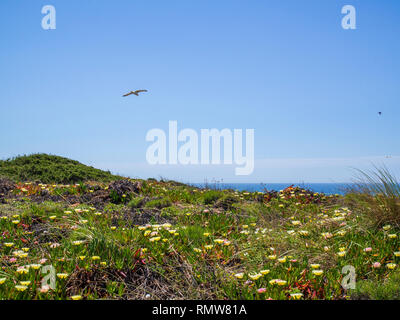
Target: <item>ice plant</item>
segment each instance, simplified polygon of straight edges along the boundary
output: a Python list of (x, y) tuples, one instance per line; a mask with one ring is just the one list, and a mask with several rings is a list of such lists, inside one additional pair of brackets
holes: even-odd
[(317, 276), (319, 276), (323, 274), (323, 270), (313, 270), (312, 273)]
[(293, 299), (297, 300), (301, 298), (302, 296), (303, 298), (303, 294), (301, 293), (291, 293), (290, 295)]
[(16, 285), (15, 288), (16, 290), (21, 292), (25, 291), (28, 287), (24, 285)]

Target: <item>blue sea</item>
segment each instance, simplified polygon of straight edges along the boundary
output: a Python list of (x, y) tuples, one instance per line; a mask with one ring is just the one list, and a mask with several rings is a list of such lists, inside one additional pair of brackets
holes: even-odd
[(272, 191), (277, 191), (282, 190), (292, 185), (311, 190), (315, 192), (323, 193), (328, 194), (344, 194), (351, 185), (350, 183), (346, 184), (347, 183), (264, 183), (266, 184), (258, 183), (221, 183), (192, 183), (191, 185), (198, 187), (207, 187), (213, 189), (220, 189), (218, 190), (231, 189), (241, 191), (245, 191), (254, 192), (259, 191), (261, 192), (265, 190)]

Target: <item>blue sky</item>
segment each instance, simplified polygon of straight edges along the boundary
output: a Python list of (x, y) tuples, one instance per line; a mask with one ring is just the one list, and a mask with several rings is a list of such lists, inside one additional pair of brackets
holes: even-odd
[[(230, 182), (344, 182), (351, 181), (352, 167), (367, 169), (372, 164), (385, 164), (396, 174), (400, 173), (400, 143), (398, 126), (400, 117), (400, 2), (396, 0), (329, 1), (313, 0), (248, 1), (226, 0), (117, 1), (91, 0), (1, 0), (0, 5), (0, 86), (0, 159), (39, 151), (69, 157), (91, 165), (134, 177), (165, 177), (188, 182), (201, 182), (214, 179)], [(145, 141), (146, 132), (153, 128), (168, 129), (168, 120), (177, 120), (179, 129), (190, 128), (199, 131), (203, 128), (255, 129), (255, 170), (251, 176), (236, 177), (231, 166), (149, 166), (144, 155), (150, 143)], [(341, 7), (347, 4), (354, 5), (357, 11), (357, 30), (344, 30), (341, 26)], [(42, 7), (49, 4), (56, 7), (57, 30), (41, 29)], [(141, 96), (120, 97), (127, 91), (143, 88), (150, 90)]]

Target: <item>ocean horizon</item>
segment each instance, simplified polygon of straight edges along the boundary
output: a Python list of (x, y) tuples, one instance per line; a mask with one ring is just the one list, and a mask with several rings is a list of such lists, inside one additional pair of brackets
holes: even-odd
[(239, 191), (258, 192), (262, 192), (266, 190), (271, 191), (277, 191), (282, 190), (292, 185), (300, 187), (306, 189), (311, 190), (315, 192), (329, 194), (339, 194), (343, 195), (352, 185), (352, 183), (231, 183), (211, 182), (209, 183), (188, 183), (191, 185), (202, 188), (207, 187), (209, 188), (222, 190), (227, 189), (231, 189)]

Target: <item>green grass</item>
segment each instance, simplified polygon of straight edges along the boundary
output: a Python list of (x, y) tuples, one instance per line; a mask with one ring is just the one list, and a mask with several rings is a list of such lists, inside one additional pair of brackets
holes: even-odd
[(43, 183), (58, 183), (69, 184), (89, 181), (108, 182), (114, 180), (120, 179), (121, 177), (116, 176), (107, 171), (103, 171), (89, 166), (84, 165), (76, 161), (57, 156), (45, 154), (32, 154), (5, 160), (0, 160), (0, 177), (4, 177), (12, 180), (16, 182), (37, 181)]
[[(0, 299), (145, 299), (147, 295), (152, 299), (280, 299), (285, 300), (298, 299), (398, 299), (400, 250), (399, 229), (396, 224), (376, 224), (372, 212), (375, 208), (360, 200), (361, 192), (345, 196), (329, 196), (297, 188), (289, 188), (275, 194), (201, 189), (167, 181), (152, 180), (141, 181), (141, 188), (120, 201), (112, 197), (109, 183), (100, 182), (73, 186), (27, 183), (17, 185), (0, 206)], [(42, 283), (44, 266), (53, 266), (57, 275), (55, 290), (43, 290)], [(356, 289), (345, 289), (341, 285), (344, 276), (341, 269), (346, 266), (353, 266), (356, 273)], [(57, 197), (57, 201), (48, 201), (47, 194)], [(97, 195), (104, 196), (99, 203)]]

